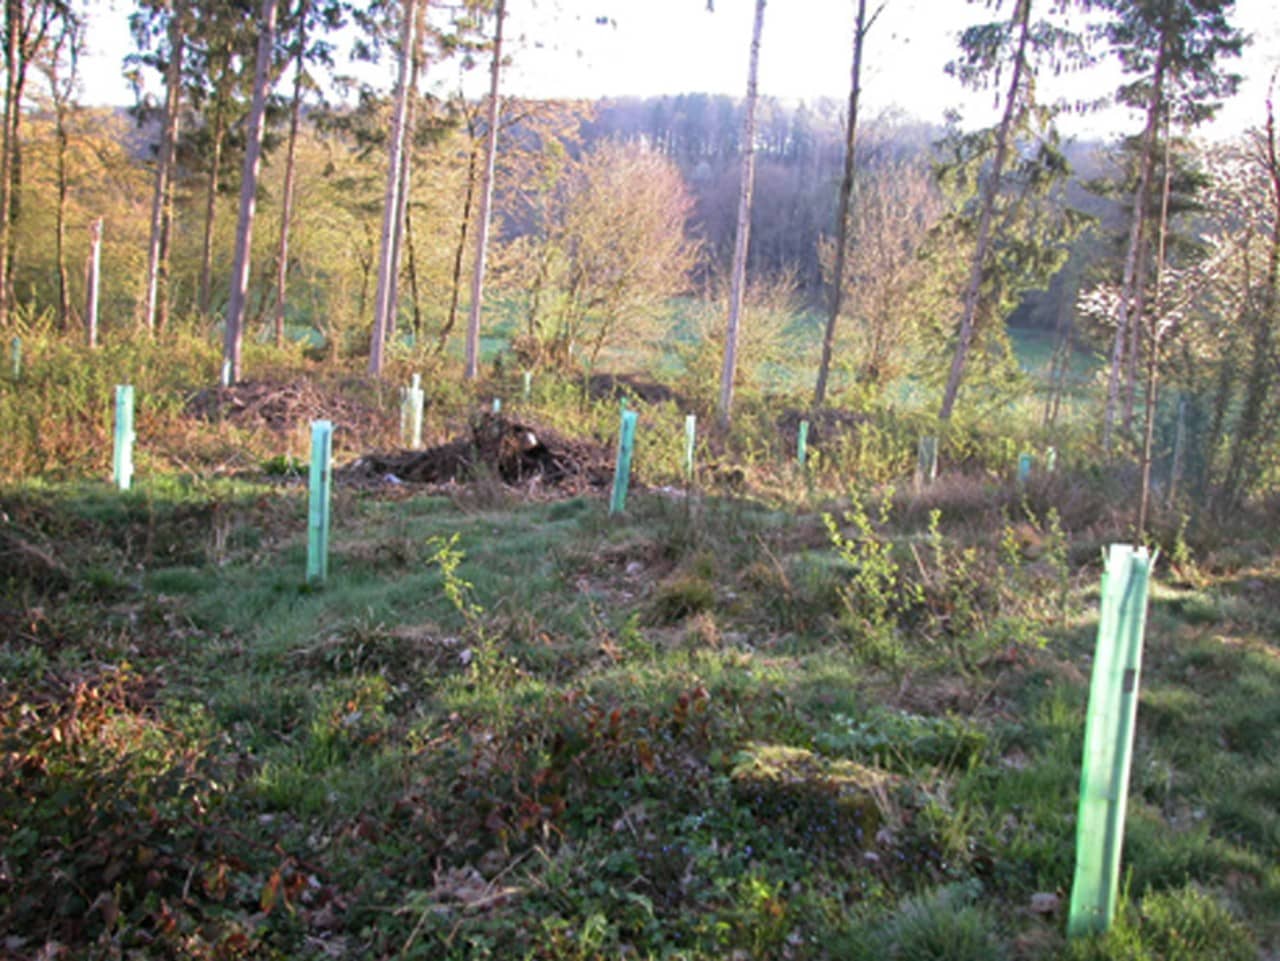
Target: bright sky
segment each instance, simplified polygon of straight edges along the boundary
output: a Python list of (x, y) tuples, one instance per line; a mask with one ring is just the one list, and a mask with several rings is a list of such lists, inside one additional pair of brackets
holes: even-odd
[[(514, 44), (506, 89), (519, 95), (584, 97), (708, 92), (740, 96), (744, 93), (754, 0), (716, 0), (715, 13), (707, 12), (705, 0), (510, 0), (509, 36), (524, 39)], [(864, 69), (864, 104), (869, 116), (894, 107), (923, 120), (940, 121), (946, 107), (962, 108), (967, 123), (993, 123), (997, 113), (990, 94), (973, 95), (942, 71), (954, 54), (958, 30), (989, 15), (984, 4), (953, 0), (888, 0), (867, 39)], [(766, 10), (760, 69), (760, 92), (784, 98), (848, 97), (854, 0), (771, 0)], [(1225, 107), (1212, 132), (1221, 136), (1262, 122), (1269, 77), (1280, 64), (1280, 23), (1273, 0), (1238, 0), (1233, 23), (1254, 35), (1254, 42), (1236, 68), (1247, 77), (1240, 94)], [(86, 65), (86, 100), (126, 104), (133, 98), (121, 74), (120, 59), (131, 48), (126, 23), (128, 0), (96, 0)], [(1136, 127), (1141, 119), (1115, 112), (1068, 123), (1069, 133), (1106, 136)], [(1087, 78), (1044, 83), (1043, 94), (1077, 96)], [(433, 80), (447, 89), (457, 89), (457, 68), (441, 67)], [(479, 90), (484, 86), (486, 70), (475, 70), (467, 85)], [(1099, 95), (1114, 87), (1114, 76), (1096, 80)], [(390, 87), (391, 66), (379, 68)], [(873, 11), (881, 0), (869, 0)]]

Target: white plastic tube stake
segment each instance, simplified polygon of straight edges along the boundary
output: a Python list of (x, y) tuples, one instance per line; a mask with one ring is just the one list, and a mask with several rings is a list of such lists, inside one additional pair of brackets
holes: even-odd
[(688, 414), (685, 420), (685, 435), (684, 468), (686, 483), (691, 482), (694, 475), (694, 462), (696, 435), (696, 415)]
[(915, 477), (915, 484), (917, 488), (922, 488), (931, 484), (936, 480), (938, 465), (938, 438), (934, 436), (922, 436), (919, 442), (917, 467)]
[(413, 374), (411, 386), (401, 390), (401, 443), (411, 449), (420, 449), (422, 445), (422, 434), (424, 399), (424, 392), (421, 386), (421, 375)]

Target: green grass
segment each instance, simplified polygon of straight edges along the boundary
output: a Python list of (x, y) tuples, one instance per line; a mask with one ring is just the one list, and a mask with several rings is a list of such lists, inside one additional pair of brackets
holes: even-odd
[[(1266, 592), (1242, 585), (1280, 577), (1280, 558), (1262, 545), (1248, 555), (1248, 571), (1205, 568), (1195, 589), (1158, 586), (1149, 624), (1124, 862), (1128, 901), (1108, 938), (1067, 945), (1063, 913), (1031, 911), (1033, 895), (1069, 897), (1084, 716), (1096, 616), (1098, 539), (1119, 536), (1091, 505), (1106, 499), (1076, 475), (1019, 492), (993, 478), (883, 496), (861, 487), (862, 520), (841, 475), (806, 485), (777, 465), (786, 445), (755, 434), (742, 491), (728, 492), (709, 481), (697, 497), (638, 489), (623, 517), (608, 517), (602, 496), (536, 501), (477, 485), (448, 495), (338, 486), (328, 583), (306, 586), (304, 490), (270, 477), (207, 481), (155, 470), (123, 495), (100, 481), (28, 481), (0, 492), (5, 558), (48, 556), (38, 564), (4, 561), (6, 638), (0, 649), (0, 843), (0, 924), (29, 954), (57, 940), (75, 957), (122, 956), (449, 958), (822, 958), (1233, 959), (1278, 946), (1280, 899), (1277, 741), (1280, 669)], [(615, 424), (615, 405), (584, 405), (552, 397), (544, 415), (583, 435)], [(654, 440), (638, 471), (654, 487), (679, 477)], [(679, 411), (645, 409), (647, 429), (679, 438)], [(1025, 520), (1048, 547), (1028, 558), (1013, 535)], [(1048, 508), (1062, 506), (1060, 533), (1052, 534)]]

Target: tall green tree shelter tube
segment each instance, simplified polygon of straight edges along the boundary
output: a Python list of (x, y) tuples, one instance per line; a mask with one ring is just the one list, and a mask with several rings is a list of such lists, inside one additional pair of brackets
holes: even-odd
[(1101, 608), (1086, 724), (1077, 828), (1076, 865), (1068, 923), (1068, 936), (1075, 937), (1106, 931), (1115, 913), (1129, 782), (1150, 574), (1154, 560), (1145, 549), (1124, 545), (1110, 545), (1101, 590)]
[(117, 385), (115, 392), (115, 403), (113, 449), (113, 480), (119, 490), (130, 490), (133, 471), (132, 449), (135, 437), (134, 424), (134, 393), (132, 385)]
[(332, 443), (332, 422), (321, 420), (312, 423), (311, 458), (309, 481), (309, 510), (308, 525), (307, 584), (320, 585), (328, 578), (328, 546), (330, 523), (330, 498)]
[(621, 415), (619, 443), (609, 514), (619, 513), (625, 509), (638, 413), (631, 410), (624, 410)]

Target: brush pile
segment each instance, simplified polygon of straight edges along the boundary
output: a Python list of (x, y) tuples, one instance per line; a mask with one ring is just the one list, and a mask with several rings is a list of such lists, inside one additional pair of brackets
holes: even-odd
[(336, 479), (347, 482), (379, 480), (419, 484), (450, 484), (495, 479), (508, 486), (532, 491), (550, 489), (569, 495), (606, 488), (612, 482), (613, 462), (611, 451), (595, 441), (565, 437), (549, 429), (513, 420), (500, 414), (485, 413), (472, 420), (468, 436), (457, 437), (444, 444), (421, 451), (399, 451), (367, 454), (335, 472)]

